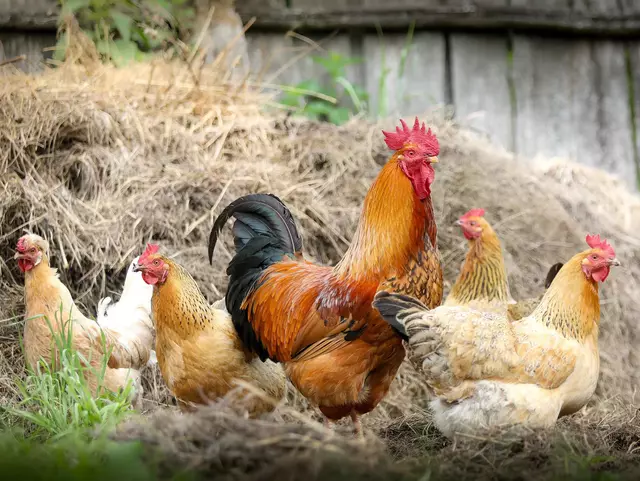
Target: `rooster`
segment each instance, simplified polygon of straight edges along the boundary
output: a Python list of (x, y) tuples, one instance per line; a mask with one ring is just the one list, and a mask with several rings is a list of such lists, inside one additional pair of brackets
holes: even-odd
[(291, 213), (276, 196), (258, 194), (241, 197), (227, 206), (215, 221), (209, 240), (209, 257), (210, 263), (220, 231), (231, 216), (236, 218), (233, 228), (236, 253), (228, 267), (229, 285), (225, 298), (227, 308), (243, 342), (261, 357), (283, 363), (290, 380), (304, 396), (317, 405), (327, 419), (334, 421), (350, 415), (357, 433), (362, 434), (359, 416), (373, 410), (386, 394), (405, 355), (402, 339), (388, 326), (371, 305), (376, 291), (383, 289), (414, 295), (431, 308), (439, 305), (442, 298), (442, 269), (436, 245), (437, 232), (430, 194), (435, 175), (432, 164), (436, 162), (439, 149), (437, 138), (416, 119), (412, 129), (404, 123), (394, 132), (383, 132), (387, 146), (396, 152), (382, 169), (367, 194), (354, 238), (347, 252), (335, 267), (320, 266), (305, 260), (302, 253), (302, 242)]
[[(49, 265), (49, 244), (41, 237), (34, 234), (27, 234), (18, 240), (14, 257), (25, 276), (25, 302), (26, 306), (24, 340), (24, 346), (27, 364), (34, 370), (41, 359), (50, 364), (55, 350), (55, 345), (52, 333), (68, 332), (67, 322), (71, 322), (72, 346), (90, 362), (92, 369), (88, 369), (85, 374), (90, 388), (97, 394), (98, 380), (96, 374), (100, 369), (105, 355), (109, 355), (108, 364), (103, 381), (103, 387), (115, 393), (126, 386), (130, 379), (135, 386), (134, 395), (139, 399), (141, 389), (138, 370), (148, 362), (153, 333), (147, 325), (141, 325), (129, 330), (126, 336), (117, 331), (107, 327), (102, 328), (94, 321), (84, 316), (75, 304), (68, 288), (60, 280), (56, 270)], [(103, 336), (106, 342), (102, 343)]]
[[(152, 304), (152, 313), (156, 328), (156, 354), (159, 367), (165, 382), (182, 407), (187, 408), (192, 404), (205, 404), (211, 400), (221, 398), (238, 386), (238, 381), (251, 384), (268, 396), (252, 396), (243, 402), (251, 416), (273, 410), (275, 403), (283, 398), (286, 392), (286, 380), (282, 367), (271, 362), (263, 362), (254, 354), (247, 351), (241, 342), (226, 311), (209, 304), (191, 275), (179, 264), (159, 254), (157, 245), (149, 244), (133, 271), (141, 272), (144, 282), (153, 287)], [(238, 389), (239, 394), (247, 398), (246, 391)]]
[(598, 338), (600, 314), (598, 287), (609, 275), (611, 266), (619, 266), (613, 247), (599, 236), (588, 235), (586, 239), (589, 249), (577, 254), (562, 267), (532, 314), (518, 321), (512, 321), (505, 315), (478, 311), (464, 306), (444, 306), (431, 310), (412, 297), (380, 292), (373, 303), (386, 321), (407, 336), (411, 360), (423, 374), (437, 398), (431, 404), (436, 426), (447, 436), (510, 426), (534, 428), (552, 427), (558, 417), (576, 412), (587, 403), (595, 390), (599, 372)]
[[(447, 306), (466, 306), (483, 311), (490, 311), (500, 314), (507, 312), (512, 319), (519, 319), (530, 314), (540, 301), (542, 296), (517, 302), (513, 300), (509, 289), (505, 265), (499, 238), (485, 217), (485, 209), (471, 209), (458, 219), (457, 223), (461, 228), (464, 236), (469, 242), (469, 249), (459, 275), (444, 303)], [(546, 277), (545, 288), (548, 288), (558, 271), (562, 267), (562, 263), (557, 263), (551, 267)]]

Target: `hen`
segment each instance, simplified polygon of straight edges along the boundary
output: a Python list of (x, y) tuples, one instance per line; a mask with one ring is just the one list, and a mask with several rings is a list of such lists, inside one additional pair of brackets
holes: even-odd
[(538, 306), (530, 316), (513, 322), (505, 315), (479, 311), (460, 306), (442, 306), (431, 311), (414, 298), (382, 292), (375, 297), (374, 305), (388, 322), (408, 337), (410, 359), (423, 374), (437, 398), (431, 402), (436, 426), (447, 436), (513, 426), (518, 427), (541, 428), (553, 426), (558, 417), (576, 412), (586, 404), (595, 390), (599, 372), (598, 338), (600, 314), (598, 284), (607, 280), (611, 267), (619, 265), (612, 247), (598, 236), (587, 236), (588, 249), (574, 256), (560, 270)]
[[(172, 260), (158, 254), (158, 246), (149, 244), (133, 270), (142, 273), (143, 281), (153, 288), (152, 303), (152, 313), (156, 329), (156, 354), (159, 367), (166, 384), (184, 409), (192, 404), (203, 404), (226, 395), (232, 390), (243, 398), (242, 402), (251, 416), (274, 410), (275, 402), (283, 398), (286, 392), (286, 380), (282, 367), (271, 362), (262, 362), (259, 357), (245, 349), (233, 326), (230, 316), (225, 310), (209, 305), (194, 279), (184, 268)], [(237, 381), (249, 383), (268, 396), (247, 396), (247, 392), (239, 386)]]
[[(91, 361), (91, 369), (87, 369), (85, 375), (91, 389), (97, 393), (98, 381), (96, 373), (101, 367), (105, 354), (109, 353), (108, 366), (104, 376), (103, 386), (114, 393), (125, 387), (130, 379), (135, 384), (134, 395), (139, 398), (141, 387), (139, 383), (139, 370), (148, 362), (153, 333), (146, 325), (141, 325), (134, 329), (130, 329), (126, 336), (122, 336), (120, 332), (106, 327), (102, 328), (94, 321), (84, 316), (76, 306), (68, 289), (59, 279), (56, 270), (49, 266), (49, 244), (41, 237), (33, 234), (29, 234), (20, 238), (17, 244), (15, 257), (21, 270), (25, 276), (25, 302), (26, 306), (24, 340), (24, 345), (27, 363), (34, 369), (40, 359), (50, 364), (55, 350), (55, 343), (51, 331), (56, 333), (71, 331), (73, 347)], [(72, 325), (67, 328), (69, 320)], [(103, 335), (106, 342), (102, 342)]]
[(359, 415), (372, 411), (386, 394), (405, 355), (401, 338), (388, 326), (371, 305), (375, 293), (382, 289), (412, 294), (429, 306), (439, 305), (442, 297), (442, 270), (436, 244), (437, 231), (430, 196), (439, 147), (436, 137), (416, 120), (412, 130), (405, 123), (393, 133), (384, 133), (387, 146), (395, 152), (376, 178), (367, 195), (353, 241), (340, 262), (334, 268), (316, 265), (305, 260), (302, 253), (302, 242), (291, 214), (277, 197), (269, 195), (249, 195), (238, 199), (225, 208), (215, 222), (209, 241), (210, 262), (219, 233), (228, 219), (235, 216), (233, 229), (236, 253), (227, 270), (230, 277), (225, 304), (243, 342), (265, 359), (282, 362), (291, 381), (303, 395), (318, 406), (327, 419), (335, 420), (351, 415), (356, 431), (360, 432)]
[[(120, 338), (135, 337), (135, 331), (140, 328), (146, 328), (153, 331), (154, 329), (151, 317), (151, 300), (153, 288), (144, 282), (140, 273), (133, 271), (140, 257), (136, 257), (130, 264), (126, 276), (122, 292), (119, 301), (112, 305), (111, 297), (102, 298), (98, 304), (97, 321), (100, 326), (109, 328), (115, 332), (119, 332)], [(155, 351), (150, 349), (149, 365), (155, 363)]]
[[(457, 223), (461, 228), (464, 236), (469, 242), (469, 248), (459, 275), (444, 303), (448, 306), (468, 306), (475, 309), (503, 314), (507, 312), (512, 319), (519, 319), (530, 314), (541, 300), (542, 296), (537, 298), (514, 301), (509, 290), (507, 275), (500, 241), (497, 235), (485, 217), (485, 209), (471, 209), (458, 219)], [(562, 263), (558, 263), (551, 267), (546, 277), (545, 288), (548, 288), (558, 271), (562, 267)]]

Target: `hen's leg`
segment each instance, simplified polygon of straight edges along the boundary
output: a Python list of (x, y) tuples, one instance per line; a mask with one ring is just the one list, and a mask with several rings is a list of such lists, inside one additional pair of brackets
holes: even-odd
[(353, 423), (354, 431), (355, 434), (360, 438), (364, 438), (364, 436), (361, 423), (360, 418), (356, 411), (352, 411), (351, 414), (351, 419)]

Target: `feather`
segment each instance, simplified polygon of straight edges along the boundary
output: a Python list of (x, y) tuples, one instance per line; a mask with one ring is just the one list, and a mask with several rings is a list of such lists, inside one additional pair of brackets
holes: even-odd
[(548, 289), (558, 273), (563, 266), (563, 263), (559, 262), (559, 263), (554, 264), (549, 270), (546, 277), (545, 284), (545, 289)]
[[(258, 234), (272, 233), (281, 243), (284, 251), (292, 253), (302, 250), (302, 240), (299, 234), (293, 217), (288, 209), (279, 198), (271, 194), (252, 194), (240, 198), (228, 205), (217, 218), (211, 231), (208, 246), (208, 254), (210, 263), (212, 262), (213, 254), (220, 232), (229, 218), (234, 217), (244, 225), (238, 227), (241, 236), (236, 237), (236, 248), (245, 246), (248, 241), (247, 237), (252, 231)], [(246, 242), (239, 246), (242, 242)]]
[(402, 314), (406, 311), (416, 312), (414, 310), (429, 310), (426, 306), (416, 299), (411, 297), (400, 294), (396, 294), (384, 291), (380, 291), (376, 295), (372, 304), (378, 311), (385, 321), (393, 327), (401, 336), (405, 341), (409, 339), (403, 321), (404, 317)]

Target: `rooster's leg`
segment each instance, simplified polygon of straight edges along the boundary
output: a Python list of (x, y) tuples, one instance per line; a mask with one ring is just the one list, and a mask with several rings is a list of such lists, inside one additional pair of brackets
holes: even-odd
[(364, 436), (359, 416), (355, 411), (351, 411), (351, 417), (353, 424), (354, 429), (354, 433), (360, 438), (363, 438)]

